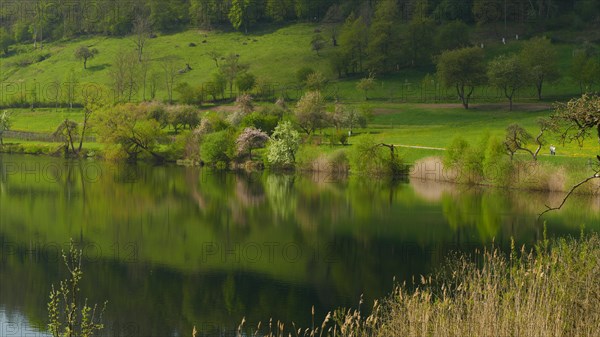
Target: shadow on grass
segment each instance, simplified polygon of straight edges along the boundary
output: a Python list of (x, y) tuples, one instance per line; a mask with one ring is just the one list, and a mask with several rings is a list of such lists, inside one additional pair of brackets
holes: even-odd
[(87, 70), (90, 71), (94, 72), (103, 70), (110, 66), (110, 64), (106, 63), (103, 64), (91, 66), (89, 66), (88, 65)]

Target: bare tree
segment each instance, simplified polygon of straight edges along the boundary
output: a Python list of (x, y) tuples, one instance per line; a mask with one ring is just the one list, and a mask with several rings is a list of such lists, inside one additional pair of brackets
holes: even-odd
[(166, 90), (167, 90), (169, 104), (173, 102), (173, 90), (176, 78), (178, 71), (177, 66), (178, 58), (174, 56), (167, 56), (162, 59), (160, 63), (162, 68), (165, 81)]
[(218, 60), (222, 58), (222, 54), (218, 52), (213, 50), (214, 51), (208, 51), (206, 55), (215, 62), (216, 67), (219, 68), (219, 64)]
[[(523, 151), (529, 153), (533, 160), (537, 160), (538, 155), (544, 144), (545, 143), (543, 138), (545, 131), (555, 131), (556, 129), (555, 124), (549, 120), (541, 117), (538, 122), (540, 129), (539, 133), (535, 138), (525, 129), (516, 123), (509, 126), (506, 130), (507, 131), (504, 142), (507, 151), (512, 159), (517, 151)], [(531, 141), (535, 141), (536, 147), (534, 151), (525, 146)]]
[(127, 101), (131, 101), (133, 95), (136, 91), (137, 66), (136, 55), (129, 53), (117, 53), (117, 55), (109, 73), (111, 79), (115, 102), (119, 102), (127, 98)]
[(147, 40), (150, 34), (151, 28), (151, 24), (149, 18), (145, 14), (137, 15), (133, 22), (133, 30), (132, 28), (133, 37), (137, 52), (138, 62), (142, 62), (144, 54), (144, 49), (146, 46)]
[(74, 101), (76, 98), (76, 91), (77, 87), (79, 84), (79, 80), (77, 76), (75, 74), (73, 70), (71, 70), (66, 76), (65, 84), (66, 88), (65, 92), (65, 97), (69, 105), (69, 109), (72, 109)]
[(142, 60), (140, 64), (140, 68), (139, 72), (140, 78), (142, 85), (142, 97), (143, 101), (146, 101), (146, 95), (148, 79), (148, 75), (151, 68), (151, 64), (149, 59), (147, 56), (142, 58)]
[(150, 99), (153, 100), (155, 99), (157, 90), (158, 90), (158, 85), (160, 80), (161, 74), (157, 72), (153, 72), (150, 76), (148, 86), (149, 84), (150, 95)]

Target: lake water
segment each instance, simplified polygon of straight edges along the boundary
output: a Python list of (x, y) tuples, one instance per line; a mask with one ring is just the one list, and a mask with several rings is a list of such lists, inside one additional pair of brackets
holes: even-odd
[[(445, 257), (452, 251), (470, 251), (493, 243), (507, 250), (512, 236), (518, 244), (530, 244), (542, 236), (543, 226), (535, 220), (546, 204), (558, 204), (563, 194), (532, 193), (441, 184), (431, 181), (395, 181), (356, 178), (340, 179), (326, 175), (293, 176), (262, 173), (224, 173), (176, 166), (124, 165), (115, 166), (95, 161), (69, 161), (64, 159), (0, 154), (0, 336), (41, 336), (47, 317), (46, 305), (51, 285), (67, 276), (59, 253), (72, 238), (80, 243), (85, 257), (81, 291), (92, 303), (109, 302), (105, 315), (105, 336), (190, 336), (194, 325), (202, 335), (219, 335), (235, 330), (243, 316), (252, 325), (270, 318), (306, 327), (311, 325), (311, 309), (314, 304), (318, 323), (328, 311), (340, 307), (356, 307), (362, 294), (367, 307), (391, 291), (395, 282), (408, 281), (443, 265)], [(587, 231), (600, 231), (600, 199), (575, 197), (562, 210), (545, 216), (549, 236), (579, 235), (582, 223)]]

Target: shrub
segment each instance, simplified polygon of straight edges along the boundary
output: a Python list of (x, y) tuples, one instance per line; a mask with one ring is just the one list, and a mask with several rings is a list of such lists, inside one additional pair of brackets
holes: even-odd
[(260, 112), (253, 112), (243, 117), (240, 123), (240, 127), (253, 127), (262, 130), (268, 134), (272, 134), (279, 121), (278, 117), (274, 115), (271, 115)]
[(297, 79), (299, 83), (304, 84), (309, 76), (310, 75), (316, 72), (315, 71), (315, 70), (309, 67), (305, 67), (307, 66), (300, 68), (296, 73), (296, 79)]
[(189, 105), (176, 105), (168, 107), (169, 122), (173, 128), (176, 133), (179, 131), (179, 128), (188, 129), (192, 129), (200, 124), (200, 118), (198, 110), (194, 107)]
[(335, 144), (347, 145), (348, 143), (348, 136), (345, 132), (338, 130), (333, 133), (329, 135), (328, 136), (328, 140), (329, 138), (330, 145), (337, 145)]
[(369, 135), (357, 138), (357, 142), (352, 150), (350, 158), (351, 169), (361, 174), (374, 175), (381, 175), (396, 176), (407, 172), (397, 153), (389, 148), (375, 141), (374, 137)]
[(200, 154), (203, 161), (212, 164), (216, 164), (219, 162), (223, 162), (228, 163), (233, 158), (235, 149), (234, 136), (230, 130), (223, 130), (205, 135), (200, 146)]
[(494, 137), (489, 140), (484, 154), (484, 158), (482, 163), (483, 173), (487, 182), (495, 185), (506, 186), (511, 184), (513, 176), (513, 165), (508, 155), (503, 141)]

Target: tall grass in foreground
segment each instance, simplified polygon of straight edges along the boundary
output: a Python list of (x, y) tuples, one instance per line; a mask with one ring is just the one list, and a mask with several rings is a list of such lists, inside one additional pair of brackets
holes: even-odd
[(447, 268), (433, 275), (421, 278), (420, 283), (411, 290), (405, 285), (398, 285), (389, 297), (380, 302), (376, 302), (370, 315), (363, 315), (360, 309), (354, 310), (341, 309), (329, 314), (321, 324), (305, 329), (284, 326), (282, 322), (270, 322), (262, 333), (260, 325), (249, 334), (243, 321), (238, 330), (238, 336), (266, 336), (270, 337), (297, 336), (357, 336), (596, 336), (600, 335), (600, 250), (600, 235), (595, 234), (578, 239), (558, 239), (550, 242), (545, 239), (530, 250), (512, 248), (511, 253), (507, 256), (495, 248), (477, 253), (475, 258), (463, 255), (451, 258)]

